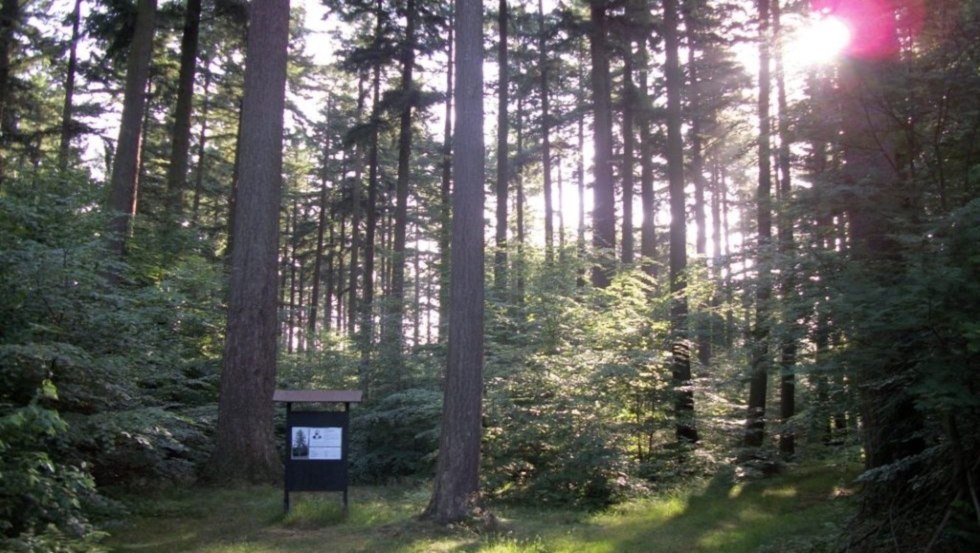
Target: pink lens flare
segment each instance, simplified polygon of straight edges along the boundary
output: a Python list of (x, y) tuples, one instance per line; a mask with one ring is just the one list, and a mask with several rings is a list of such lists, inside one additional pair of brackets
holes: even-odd
[(836, 16), (849, 27), (851, 39), (844, 53), (851, 57), (867, 59), (880, 59), (894, 56), (900, 49), (900, 37), (911, 37), (916, 35), (922, 26), (926, 0), (811, 0), (811, 8), (816, 12)]

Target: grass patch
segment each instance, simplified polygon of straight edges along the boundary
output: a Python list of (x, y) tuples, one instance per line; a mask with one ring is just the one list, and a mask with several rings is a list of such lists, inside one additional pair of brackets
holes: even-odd
[(813, 467), (796, 469), (789, 474), (761, 481), (736, 483), (726, 474), (670, 495), (631, 501), (599, 513), (503, 505), (492, 508), (500, 521), (500, 530), (489, 535), (465, 526), (443, 527), (416, 519), (428, 499), (428, 489), (401, 487), (353, 487), (349, 511), (345, 516), (340, 507), (339, 494), (293, 494), (293, 511), (283, 515), (281, 490), (270, 487), (181, 490), (131, 501), (134, 516), (110, 530), (109, 549), (119, 553), (284, 553), (314, 551), (419, 553), (442, 552), (494, 553), (569, 553), (690, 552), (719, 553), (792, 551), (797, 552), (822, 552), (852, 507), (845, 491), (856, 473), (838, 468)]

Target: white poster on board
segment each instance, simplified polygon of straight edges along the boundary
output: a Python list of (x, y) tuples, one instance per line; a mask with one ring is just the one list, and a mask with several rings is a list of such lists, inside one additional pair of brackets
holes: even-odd
[(292, 427), (291, 459), (326, 460), (340, 460), (342, 456), (342, 427)]

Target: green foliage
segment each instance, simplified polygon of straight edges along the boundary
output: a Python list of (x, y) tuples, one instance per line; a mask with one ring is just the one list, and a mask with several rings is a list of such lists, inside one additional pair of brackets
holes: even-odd
[(2, 451), (3, 536), (15, 550), (67, 551), (89, 546), (96, 536), (86, 517), (99, 502), (94, 485), (144, 485), (193, 479), (197, 464), (207, 455), (217, 376), (214, 358), (220, 343), (220, 291), (217, 273), (191, 255), (165, 269), (147, 262), (135, 267), (112, 266), (127, 275), (129, 284), (111, 289), (103, 279), (109, 265), (98, 236), (103, 222), (95, 209), (97, 188), (81, 175), (37, 173), (29, 181), (8, 179), (0, 196), (0, 284), (7, 292), (0, 297), (0, 447)]
[(0, 548), (13, 551), (81, 551), (94, 534), (83, 510), (84, 503), (91, 500), (95, 492), (93, 479), (85, 472), (84, 467), (58, 461), (65, 451), (68, 426), (55, 410), (44, 405), (57, 400), (57, 392), (50, 380), (45, 380), (26, 406), (13, 406), (6, 395), (0, 399)]
[(351, 419), (351, 476), (355, 481), (376, 483), (431, 473), (435, 464), (442, 400), (442, 393), (437, 390), (415, 388), (394, 393), (357, 409)]
[(599, 507), (619, 500), (643, 486), (634, 481), (631, 468), (658, 429), (669, 423), (665, 408), (669, 396), (662, 344), (667, 327), (655, 324), (653, 314), (665, 307), (648, 278), (638, 272), (621, 274), (607, 290), (578, 289), (568, 277), (576, 271), (561, 267), (541, 272), (533, 281), (525, 303), (518, 305), (499, 304), (490, 321), (487, 368), (488, 377), (484, 461), (486, 485), (494, 494), (507, 498), (525, 498), (544, 503)]

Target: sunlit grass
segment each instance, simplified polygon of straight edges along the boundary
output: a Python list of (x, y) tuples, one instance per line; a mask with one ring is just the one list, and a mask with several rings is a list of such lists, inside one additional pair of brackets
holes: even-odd
[(134, 503), (135, 516), (124, 525), (111, 529), (110, 549), (117, 552), (260, 553), (294, 553), (310, 551), (422, 553), (455, 552), (480, 553), (578, 553), (681, 552), (725, 553), (790, 550), (820, 551), (820, 543), (831, 538), (850, 508), (847, 491), (853, 473), (831, 468), (807, 468), (785, 476), (762, 481), (735, 483), (725, 474), (670, 495), (634, 500), (599, 513), (520, 506), (492, 506), (499, 523), (493, 533), (467, 526), (444, 527), (418, 520), (430, 493), (425, 487), (353, 488), (348, 513), (342, 512), (339, 494), (294, 494), (292, 512), (283, 515), (281, 490), (269, 487), (186, 490), (140, 499)]

